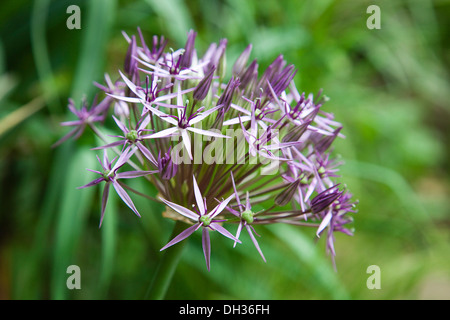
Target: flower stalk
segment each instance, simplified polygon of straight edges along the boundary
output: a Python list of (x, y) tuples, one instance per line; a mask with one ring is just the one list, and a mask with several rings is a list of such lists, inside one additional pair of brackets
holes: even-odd
[[(178, 245), (170, 248), (164, 252), (153, 275), (152, 281), (147, 291), (146, 298), (152, 300), (162, 300), (165, 296), (172, 280), (174, 274), (182, 255), (186, 243), (182, 243)], [(171, 238), (175, 236), (184, 229), (184, 223), (177, 221), (175, 223)]]

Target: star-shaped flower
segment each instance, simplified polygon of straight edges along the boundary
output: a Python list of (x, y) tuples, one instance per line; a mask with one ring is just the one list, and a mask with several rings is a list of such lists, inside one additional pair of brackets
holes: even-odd
[(199, 108), (196, 112), (188, 116), (187, 113), (187, 106), (182, 106), (183, 102), (182, 101), (181, 89), (179, 87), (177, 99), (178, 109), (177, 107), (178, 116), (169, 115), (149, 105), (145, 105), (151, 112), (162, 120), (174, 126), (147, 136), (147, 138), (159, 138), (177, 135), (181, 135), (183, 143), (188, 153), (190, 159), (192, 160), (193, 158), (191, 150), (191, 143), (188, 131), (195, 133), (213, 137), (226, 138), (230, 137), (215, 132), (193, 127), (193, 125), (199, 123), (215, 111), (223, 107), (220, 105), (204, 111), (204, 107)]
[(234, 195), (229, 196), (228, 198), (222, 201), (213, 209), (209, 212), (207, 211), (206, 202), (206, 198), (203, 198), (197, 183), (194, 175), (193, 180), (194, 193), (197, 205), (197, 212), (194, 212), (182, 206), (164, 199), (160, 198), (164, 203), (180, 214), (195, 222), (195, 224), (186, 229), (174, 238), (161, 249), (161, 251), (185, 239), (202, 226), (202, 244), (208, 272), (210, 269), (210, 258), (211, 250), (209, 232), (210, 230), (217, 231), (223, 235), (237, 242), (242, 243), (239, 239), (235, 238), (231, 233), (221, 226), (218, 222), (222, 222), (224, 220), (215, 220), (213, 219), (223, 211), (234, 196)]
[(127, 179), (144, 176), (158, 172), (159, 171), (132, 171), (117, 173), (117, 170), (125, 164), (133, 153), (128, 147), (120, 156), (113, 167), (112, 164), (116, 158), (111, 161), (108, 159), (106, 150), (104, 149), (103, 162), (96, 156), (103, 170), (103, 172), (89, 169), (88, 171), (94, 172), (100, 175), (100, 177), (79, 188), (80, 189), (96, 185), (104, 181), (106, 182), (105, 186), (103, 190), (101, 214), (99, 227), (101, 227), (108, 198), (110, 185), (112, 184), (117, 193), (120, 197), (135, 214), (140, 217), (139, 213), (128, 194), (117, 180), (120, 179)]
[[(239, 208), (239, 212), (227, 206), (227, 208), (231, 213), (240, 218), (240, 222), (237, 230), (236, 237), (238, 239), (243, 227), (247, 229), (249, 235), (257, 250), (260, 254), (265, 263), (266, 260), (254, 235), (253, 236), (253, 232), (259, 236), (256, 232), (251, 224), (253, 223), (255, 214), (252, 210), (251, 206), (248, 191), (246, 194), (246, 202), (245, 207), (241, 203), (238, 195), (237, 190), (232, 172), (231, 175), (234, 192), (234, 194)], [(234, 246), (237, 245), (235, 241)]]
[(250, 103), (251, 107), (251, 112), (240, 106), (235, 104), (231, 104), (232, 108), (244, 114), (234, 118), (224, 121), (223, 124), (225, 126), (237, 124), (241, 121), (242, 122), (251, 121), (252, 127), (260, 126), (264, 130), (266, 130), (268, 126), (266, 122), (273, 124), (278, 121), (273, 119), (267, 116), (280, 110), (274, 109), (269, 105), (262, 107), (261, 104), (261, 98), (258, 98), (254, 101), (251, 100), (245, 97), (241, 97)]
[(241, 120), (240, 124), (243, 134), (247, 142), (249, 147), (249, 151), (250, 155), (254, 157), (258, 154), (263, 157), (273, 160), (288, 161), (289, 159), (279, 157), (275, 156), (271, 150), (280, 150), (284, 148), (288, 148), (302, 143), (298, 141), (288, 142), (279, 142), (276, 136), (279, 134), (278, 130), (274, 130), (271, 125), (266, 128), (258, 139), (257, 134), (256, 126), (251, 125), (250, 131), (247, 131)]
[(151, 104), (160, 105), (167, 107), (174, 107), (162, 102), (175, 98), (180, 94), (184, 94), (195, 90), (195, 88), (191, 88), (186, 90), (180, 90), (176, 92), (169, 94), (161, 94), (161, 92), (170, 86), (166, 86), (163, 90), (158, 90), (157, 87), (158, 81), (159, 81), (157, 76), (152, 76), (151, 84), (147, 77), (146, 80), (146, 89), (144, 89), (140, 86), (137, 86), (131, 81), (119, 70), (120, 75), (129, 89), (133, 92), (136, 97), (125, 97), (120, 95), (116, 95), (107, 93), (111, 97), (122, 101), (134, 103), (140, 103), (144, 105), (144, 109), (142, 115), (149, 111), (145, 108)]
[(140, 123), (137, 124), (135, 129), (129, 130), (126, 125), (113, 116), (113, 118), (118, 126), (123, 132), (123, 136), (114, 136), (122, 139), (105, 145), (100, 147), (92, 148), (95, 150), (108, 148), (123, 145), (123, 150), (126, 145), (135, 145), (141, 152), (150, 162), (156, 166), (157, 162), (156, 160), (148, 148), (141, 142), (145, 139), (150, 135), (143, 135), (143, 133), (151, 130), (146, 128), (150, 121), (150, 116), (148, 115), (142, 119)]
[(100, 122), (104, 121), (105, 117), (105, 111), (109, 106), (112, 100), (108, 99), (104, 99), (101, 103), (92, 105), (90, 109), (88, 110), (85, 100), (80, 110), (76, 110), (75, 103), (72, 99), (69, 99), (68, 109), (77, 117), (77, 120), (70, 121), (66, 121), (61, 123), (62, 126), (66, 126), (75, 127), (73, 129), (53, 145), (52, 147), (56, 147), (73, 136), (77, 140), (82, 134), (87, 126), (93, 127), (95, 122)]

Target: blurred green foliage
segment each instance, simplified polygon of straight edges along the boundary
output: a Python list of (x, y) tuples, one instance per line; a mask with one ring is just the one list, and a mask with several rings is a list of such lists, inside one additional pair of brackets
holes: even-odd
[[(58, 123), (68, 119), (66, 105), (68, 97), (92, 99), (95, 92), (93, 81), (102, 81), (104, 71), (117, 76), (127, 49), (121, 30), (134, 35), (138, 25), (148, 39), (154, 34), (167, 36), (173, 49), (183, 46), (190, 27), (198, 31), (197, 50), (202, 53), (212, 41), (228, 38), (227, 58), (230, 66), (249, 42), (253, 44), (252, 58), (258, 58), (262, 70), (280, 53), (299, 69), (295, 79), (298, 90), (316, 93), (321, 87), (330, 99), (324, 108), (343, 123), (345, 138), (336, 142), (335, 151), (347, 163), (341, 168), (342, 180), (359, 201), (358, 212), (354, 217), (355, 236), (337, 235), (337, 273), (325, 252), (323, 239), (314, 240), (314, 232), (283, 225), (257, 228), (267, 263), (263, 262), (248, 240), (234, 250), (226, 240), (212, 236), (211, 272), (206, 272), (199, 237), (190, 238), (167, 295), (168, 299), (450, 299), (449, 200), (449, 59), (450, 1), (410, 0), (376, 1), (381, 10), (381, 30), (368, 30), (366, 8), (375, 1), (324, 0), (316, 1), (280, 0), (249, 1), (231, 0), (164, 0), (69, 1), (65, 0), (6, 0), (0, 4), (0, 275), (0, 299), (143, 299), (161, 255), (159, 249), (168, 241), (173, 223), (161, 217), (163, 207), (138, 197), (132, 197), (143, 216), (139, 220), (118, 199), (111, 198), (102, 228), (98, 229), (100, 190), (76, 190), (92, 177), (86, 169), (95, 166), (95, 152), (90, 150), (93, 137), (88, 135), (52, 150), (51, 145), (66, 132)], [(81, 31), (66, 28), (67, 7), (73, 3), (81, 7)], [(81, 290), (68, 290), (66, 268), (72, 264), (80, 266), (82, 274)], [(366, 285), (369, 265), (378, 265), (381, 270), (381, 290), (369, 290)], [(151, 194), (156, 191), (146, 185), (133, 186)]]

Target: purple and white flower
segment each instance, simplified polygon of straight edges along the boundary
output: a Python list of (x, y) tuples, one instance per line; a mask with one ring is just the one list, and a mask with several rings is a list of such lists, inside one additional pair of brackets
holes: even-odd
[[(255, 228), (262, 228), (278, 222), (304, 228), (314, 228), (319, 239), (326, 233), (326, 251), (334, 258), (336, 253), (334, 245), (336, 232), (352, 235), (351, 225), (356, 203), (346, 188), (342, 189), (338, 172), (342, 162), (336, 160), (332, 147), (336, 139), (344, 138), (343, 127), (324, 106), (328, 99), (320, 90), (317, 95), (307, 94), (298, 90), (293, 81), (298, 71), (279, 54), (265, 70), (260, 71), (258, 59), (251, 58), (252, 44), (246, 47), (231, 67), (231, 74), (227, 75), (226, 60), (227, 38), (209, 45), (204, 54), (199, 54), (194, 46), (198, 34), (192, 30), (188, 32), (185, 46), (176, 50), (166, 48), (168, 41), (163, 37), (153, 36), (148, 46), (139, 27), (137, 35), (123, 34), (129, 45), (123, 66), (116, 76), (105, 75), (105, 84), (96, 84), (105, 98), (88, 109), (85, 103), (79, 111), (71, 99), (68, 108), (77, 118), (61, 124), (74, 128), (55, 144), (61, 143), (72, 137), (78, 138), (89, 128), (102, 140), (93, 149), (104, 149), (103, 161), (99, 161), (103, 171), (93, 171), (100, 176), (81, 188), (104, 183), (100, 224), (103, 220), (111, 184), (122, 200), (135, 214), (139, 213), (125, 190), (164, 204), (167, 209), (162, 216), (186, 224), (186, 229), (169, 241), (161, 250), (165, 250), (185, 240), (197, 230), (202, 229), (202, 243), (207, 269), (210, 270), (211, 241), (210, 234), (214, 231), (232, 240), (235, 245), (240, 242), (242, 230), (246, 229), (253, 244), (264, 261), (267, 261), (256, 238)], [(158, 196), (134, 189), (125, 184), (123, 179), (133, 179), (141, 177), (157, 189)], [(117, 157), (110, 162), (105, 151), (117, 152)], [(122, 171), (126, 164), (132, 166), (134, 171)], [(238, 227), (235, 236), (229, 231), (232, 226)], [(116, 141), (106, 141), (105, 136), (115, 137)]]

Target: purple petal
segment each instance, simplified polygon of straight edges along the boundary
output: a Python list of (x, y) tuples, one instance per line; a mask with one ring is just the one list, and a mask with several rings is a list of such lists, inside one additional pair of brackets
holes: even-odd
[(316, 232), (317, 237), (320, 237), (320, 233), (327, 227), (330, 222), (332, 217), (332, 211), (330, 210), (323, 219)]
[[(255, 138), (248, 133), (243, 124), (241, 120), (241, 117), (239, 116), (240, 121), (240, 125), (243, 132), (243, 134), (246, 140), (249, 145), (250, 148), (251, 146), (253, 150), (254, 149), (253, 145)], [(254, 139), (250, 139), (250, 137), (252, 138)], [(253, 153), (252, 155), (254, 156)]]
[(99, 178), (98, 178), (94, 180), (83, 186), (77, 187), (77, 189), (80, 189), (96, 185), (105, 180), (103, 179), (105, 178), (101, 177)]
[(141, 131), (145, 129), (150, 122), (150, 115), (147, 115), (142, 121), (137, 131)]
[(157, 162), (156, 160), (151, 153), (142, 143), (138, 142), (137, 141), (136, 145), (144, 156), (153, 164), (156, 166), (157, 166)]
[(200, 213), (200, 215), (204, 215), (205, 213), (205, 208), (201, 192), (200, 191), (194, 175), (193, 178), (194, 194), (196, 199), (197, 205), (199, 209)]
[[(234, 109), (240, 111), (240, 112), (250, 116), (251, 114), (251, 112), (250, 112), (246, 109), (238, 105), (232, 103), (231, 106)], [(243, 96), (244, 99), (251, 103), (252, 103), (252, 101), (248, 99)]]
[(267, 83), (270, 90), (270, 92), (272, 96), (276, 102), (277, 105), (280, 105), (280, 103), (277, 96), (278, 95), (274, 92), (273, 88), (270, 83), (268, 79), (267, 82)]
[(252, 49), (252, 44), (251, 44), (246, 47), (246, 48), (240, 55), (236, 60), (233, 66), (232, 70), (232, 74), (237, 76), (243, 74)]
[(234, 196), (234, 194), (232, 194), (226, 199), (221, 202), (209, 213), (209, 217), (212, 219), (213, 218), (223, 211), (223, 210), (228, 204)]
[(68, 107), (70, 111), (74, 114), (78, 116), (79, 112), (75, 107), (74, 103), (75, 105), (75, 102), (71, 99), (69, 99), (69, 102)]
[(251, 116), (239, 116), (241, 117), (234, 118), (223, 122), (224, 127), (225, 126), (237, 124), (241, 121), (243, 122), (250, 121), (252, 119)]
[(119, 72), (121, 76), (126, 84), (134, 94), (140, 98), (145, 101), (145, 96), (142, 91), (138, 90), (134, 83), (132, 82), (119, 70)]
[(238, 195), (234, 179), (233, 173), (231, 171), (231, 175), (232, 183), (235, 195), (237, 203), (240, 206), (241, 205), (240, 200), (238, 196)]
[(179, 130), (179, 128), (177, 127), (170, 127), (172, 128), (165, 129), (161, 131), (148, 135), (141, 136), (142, 139), (161, 138), (164, 137), (168, 137)]
[(196, 224), (186, 229), (179, 234), (168, 243), (162, 248), (161, 247), (160, 251), (164, 250), (169, 247), (187, 238), (188, 237), (201, 226), (200, 225), (199, 223)]
[(103, 164), (97, 156), (97, 158), (101, 165), (102, 166), (103, 170), (109, 170), (111, 168), (110, 163), (108, 159), (107, 152), (105, 148), (103, 151)]
[(182, 206), (166, 200), (162, 198), (160, 198), (160, 200), (177, 212), (186, 217), (195, 221), (198, 221), (199, 216), (195, 213), (188, 209)]
[[(183, 100), (181, 92), (181, 81), (179, 81), (178, 83), (177, 94), (178, 92), (177, 97), (177, 104), (181, 106), (182, 104), (183, 106)], [(180, 114), (180, 109), (178, 109), (178, 113)]]
[[(162, 105), (168, 108), (179, 108), (179, 106), (171, 105), (166, 104), (159, 101), (166, 101), (170, 99), (174, 98), (178, 96), (178, 92), (175, 92), (175, 93), (163, 95), (157, 98), (152, 102), (157, 105)], [(195, 87), (180, 91), (183, 95), (192, 91), (195, 90)]]
[(208, 116), (215, 111), (216, 111), (222, 107), (223, 106), (217, 106), (203, 112), (195, 117), (190, 121), (189, 122), (191, 125), (199, 122), (206, 118)]
[(133, 147), (133, 149), (131, 146), (122, 152), (122, 153), (114, 166), (111, 170), (111, 172), (115, 172), (117, 170), (126, 163), (129, 159), (135, 152), (137, 149), (137, 147)]
[(130, 179), (138, 177), (147, 176), (145, 175), (153, 174), (159, 172), (158, 170), (155, 170), (151, 171), (130, 171), (118, 173), (116, 176), (117, 179)]
[(74, 136), (77, 131), (81, 129), (79, 128), (75, 128), (72, 130), (55, 143), (52, 146), (52, 148), (54, 148), (58, 146), (67, 140), (71, 137)]
[(188, 127), (187, 130), (192, 131), (192, 132), (208, 136), (223, 138), (231, 138), (228, 136), (224, 135), (211, 131), (209, 131), (197, 128), (192, 127)]
[[(242, 229), (243, 223), (242, 221), (241, 221), (238, 226), (238, 227), (235, 238), (238, 239), (239, 239), (240, 234)], [(233, 247), (235, 247), (237, 243), (237, 241), (235, 241)]]
[(88, 171), (102, 175), (103, 173), (99, 171), (86, 168), (88, 169), (85, 170), (89, 170)]
[[(166, 103), (161, 102), (157, 102), (157, 101), (159, 98), (163, 98), (168, 99), (168, 95), (166, 96), (167, 95), (160, 97), (154, 100), (153, 103), (153, 104), (171, 109), (182, 109), (186, 107), (182, 106)], [(174, 98), (176, 96), (175, 94)]]
[[(258, 154), (263, 157), (269, 159), (279, 161), (289, 161), (289, 159), (285, 158), (278, 157), (274, 155), (269, 151), (265, 150), (265, 148), (261, 148), (263, 149), (259, 150)], [(262, 152), (262, 151), (266, 151), (267, 153), (267, 154)]]
[(142, 100), (138, 98), (128, 97), (106, 93), (109, 96), (115, 99), (127, 102), (136, 103), (142, 103)]
[(160, 119), (165, 121), (171, 124), (176, 126), (178, 125), (178, 121), (172, 117), (171, 117), (168, 115), (159, 110), (152, 107), (148, 104), (146, 104), (145, 107), (150, 110), (153, 114), (159, 117)]
[(137, 216), (140, 217), (140, 215), (136, 208), (135, 207), (131, 199), (124, 189), (123, 189), (117, 181), (113, 181), (113, 185), (116, 191), (120, 197), (130, 209), (132, 209)]
[(213, 222), (213, 223), (210, 224), (211, 229), (212, 229), (219, 232), (220, 233), (225, 236), (236, 242), (241, 243), (241, 241), (234, 236), (227, 230), (225, 228), (218, 224)]
[(69, 121), (61, 122), (60, 125), (63, 126), (77, 126), (83, 124), (83, 121), (79, 120), (75, 120), (73, 121)]
[(298, 145), (304, 143), (300, 141), (295, 141), (293, 142), (275, 143), (268, 145), (264, 146), (264, 149), (268, 150), (272, 150), (286, 148)]
[(247, 190), (246, 197), (246, 210), (251, 210), (250, 199), (249, 193)]
[[(183, 143), (188, 153), (190, 159), (193, 160), (192, 154), (191, 151), (191, 147), (190, 138), (188, 133), (187, 130), (183, 129), (182, 131), (181, 129), (181, 134)], [(188, 128), (191, 129), (193, 128)]]
[(126, 135), (129, 131), (127, 127), (113, 115), (114, 116), (112, 116), (116, 123), (123, 132)]
[(257, 127), (256, 119), (255, 108), (256, 106), (253, 102), (251, 112), (251, 131), (252, 133), (256, 133)]
[(240, 212), (237, 211), (228, 206), (225, 208), (231, 213), (237, 217), (240, 217)]
[(111, 183), (106, 183), (103, 191), (102, 200), (101, 217), (100, 219), (99, 228), (101, 227), (107, 202), (109, 194), (110, 184)]
[(260, 254), (265, 263), (266, 261), (266, 260), (263, 254), (261, 249), (260, 248), (258, 243), (252, 232), (252, 227), (248, 225), (246, 225), (246, 228), (248, 232), (250, 237), (256, 248)]
[(209, 229), (207, 228), (203, 228), (202, 233), (202, 245), (206, 262), (207, 268), (209, 272), (210, 270), (210, 261), (211, 249), (209, 233)]

